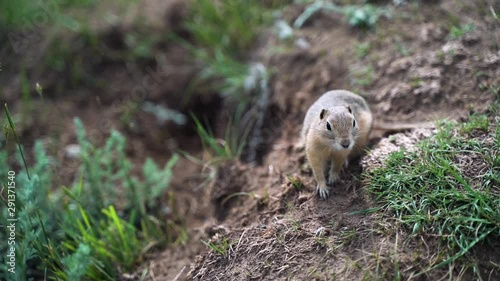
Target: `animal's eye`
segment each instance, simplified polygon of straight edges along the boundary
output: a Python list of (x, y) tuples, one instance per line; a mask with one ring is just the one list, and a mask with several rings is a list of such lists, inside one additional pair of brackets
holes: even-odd
[(354, 119), (353, 121), (353, 127), (357, 126), (356, 125), (356, 121)]
[(329, 122), (327, 122), (326, 125), (327, 130), (331, 131), (331, 127)]

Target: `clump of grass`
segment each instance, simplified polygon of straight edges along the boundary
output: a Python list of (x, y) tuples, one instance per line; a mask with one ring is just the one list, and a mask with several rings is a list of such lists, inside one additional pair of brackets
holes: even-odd
[(370, 42), (367, 42), (363, 43), (359, 43), (355, 45), (355, 52), (356, 56), (358, 59), (362, 59), (366, 57), (368, 54), (371, 48), (371, 46)]
[(265, 20), (266, 16), (269, 16), (258, 1), (244, 1), (222, 0), (218, 1), (204, 0), (194, 0), (191, 6), (192, 19), (185, 24), (187, 28), (193, 36), (197, 44), (213, 50), (220, 48), (231, 55), (240, 54), (244, 51), (249, 49), (257, 35)]
[(128, 49), (124, 56), (124, 59), (130, 59), (128, 60), (139, 59), (151, 59), (154, 53), (152, 48), (162, 40), (161, 36), (148, 34), (148, 35), (138, 32), (128, 32), (125, 36), (124, 40), (126, 44)]
[(413, 88), (417, 88), (421, 86), (423, 82), (421, 78), (412, 78), (411, 80), (410, 78), (409, 85)]
[[(248, 91), (244, 90), (245, 82), (249, 78), (250, 72), (248, 65), (241, 62), (232, 57), (227, 53), (218, 48), (211, 53), (205, 49), (199, 49), (191, 47), (196, 58), (202, 62), (204, 66), (203, 67), (195, 79), (191, 83), (189, 93), (191, 93), (194, 89), (201, 90), (204, 84), (208, 84), (208, 89), (215, 90), (220, 93), (220, 95), (229, 100), (236, 101), (244, 106), (249, 102)], [(186, 99), (190, 98), (190, 94), (187, 94)]]
[(490, 123), (488, 116), (480, 114), (472, 114), (469, 118), (468, 122), (466, 122), (461, 126), (460, 131), (463, 133), (469, 133), (475, 129), (483, 131), (483, 132), (487, 132), (489, 127)]
[(210, 241), (206, 241), (200, 240), (204, 244), (214, 252), (220, 255), (225, 256), (228, 252), (231, 247), (231, 246), (235, 244), (235, 241), (228, 239), (228, 238), (218, 234), (216, 234), (216, 236)]
[(304, 184), (303, 183), (302, 179), (299, 176), (295, 175), (290, 175), (288, 176), (287, 177), (288, 180), (297, 190), (301, 190), (302, 189)]
[(375, 78), (375, 71), (373, 67), (374, 66), (369, 65), (368, 66), (352, 67), (350, 70), (350, 77), (351, 83), (355, 86), (369, 86), (374, 82)]
[(412, 50), (409, 48), (407, 46), (399, 36), (396, 36), (394, 39), (394, 45), (397, 51), (403, 56), (408, 56), (411, 54)]
[[(87, 269), (82, 276), (86, 275), (93, 278), (98, 278), (103, 275), (100, 271), (104, 269), (109, 272), (107, 275), (114, 276), (118, 275), (116, 264), (126, 271), (130, 271), (143, 254), (148, 248), (148, 244), (152, 242), (151, 237), (146, 236), (136, 227), (132, 223), (125, 220), (119, 216), (113, 204), (102, 210), (102, 218), (97, 219), (89, 214), (83, 205), (78, 205), (79, 214), (74, 217), (74, 222), (67, 227), (66, 233), (74, 239), (62, 243), (70, 252), (74, 252), (68, 257), (78, 256), (78, 250), (82, 247), (88, 247), (91, 249), (90, 258), (101, 262), (103, 266), (95, 266), (89, 265)], [(74, 269), (64, 267), (66, 273)]]
[(223, 139), (217, 138), (210, 128), (208, 126), (204, 126), (198, 118), (193, 113), (192, 115), (193, 121), (195, 122), (196, 130), (199, 136), (205, 151), (211, 153), (210, 160), (211, 163), (227, 160), (238, 159), (241, 155), (246, 142), (244, 141), (248, 134), (248, 130), (241, 135), (235, 128), (231, 119), (227, 126)]
[(474, 31), (475, 27), (473, 24), (469, 23), (468, 24), (462, 25), (455, 25), (451, 27), (449, 34), (449, 38), (453, 39), (457, 39), (460, 38), (466, 34), (471, 32)]
[[(459, 130), (454, 123), (446, 122), (441, 125), (436, 136), (421, 142), (417, 151), (409, 152), (403, 150), (390, 154), (386, 161), (386, 166), (372, 171), (367, 174), (369, 192), (374, 195), (381, 208), (394, 216), (413, 235), (438, 237), (448, 251), (442, 254), (441, 259), (413, 277), (420, 275), (432, 270), (464, 259), (475, 245), (500, 237), (500, 189), (500, 178), (498, 174), (500, 170), (499, 156), (491, 152), (500, 150), (500, 125), (496, 124), (494, 129), (488, 131), (486, 116), (473, 116)], [(479, 162), (471, 165), (484, 165), (480, 175), (472, 175), (464, 169), (470, 169), (470, 165), (461, 165), (459, 159), (473, 155)], [(467, 131), (474, 128), (484, 129), (481, 139), (459, 134), (463, 130)], [(491, 142), (480, 141), (491, 138)], [(472, 262), (472, 267), (477, 266)]]

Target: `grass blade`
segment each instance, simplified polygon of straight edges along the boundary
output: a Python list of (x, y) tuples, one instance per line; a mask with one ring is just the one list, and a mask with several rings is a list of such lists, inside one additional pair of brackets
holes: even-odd
[(31, 180), (31, 179), (27, 165), (26, 160), (24, 156), (23, 150), (16, 132), (15, 125), (12, 119), (12, 117), (8, 109), (7, 103), (4, 104), (7, 118), (10, 126), (12, 130), (16, 140), (21, 156), (23, 160), (25, 169), (29, 180)]

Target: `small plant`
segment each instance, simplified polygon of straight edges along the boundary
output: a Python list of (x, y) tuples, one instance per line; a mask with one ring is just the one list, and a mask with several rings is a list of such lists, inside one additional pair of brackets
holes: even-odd
[(81, 149), (81, 157), (82, 161), (81, 172), (83, 176), (84, 184), (83, 188), (91, 190), (92, 192), (83, 196), (75, 190), (72, 190), (76, 196), (75, 200), (81, 204), (92, 210), (92, 216), (98, 214), (101, 210), (109, 205), (118, 198), (117, 184), (121, 184), (124, 188), (126, 198), (129, 205), (125, 208), (138, 211), (141, 215), (145, 215), (148, 208), (153, 208), (155, 203), (154, 200), (167, 188), (172, 175), (170, 170), (179, 158), (175, 154), (163, 169), (159, 169), (153, 161), (148, 158), (143, 168), (143, 174), (146, 182), (142, 183), (132, 175), (133, 164), (125, 157), (125, 138), (116, 131), (112, 132), (110, 137), (106, 142), (104, 148), (97, 148), (92, 145), (87, 138), (83, 125), (79, 119), (75, 119), (75, 124), (77, 131), (77, 136)]
[(206, 241), (200, 240), (204, 244), (214, 252), (220, 255), (225, 256), (230, 248), (231, 248), (231, 246), (235, 244), (235, 241), (230, 240), (227, 238), (219, 234), (215, 234), (217, 235), (211, 240), (213, 241)]
[(161, 37), (157, 35), (150, 35), (146, 36), (138, 32), (131, 32), (126, 34), (124, 40), (126, 45), (129, 50), (131, 55), (131, 59), (136, 58), (141, 58), (145, 59), (152, 58), (152, 54), (153, 54), (152, 50), (155, 45), (161, 40)]
[[(134, 265), (140, 258), (143, 252), (147, 247), (149, 237), (141, 237), (141, 231), (132, 224), (119, 217), (117, 212), (112, 205), (102, 210), (103, 218), (97, 219), (92, 217), (85, 211), (84, 206), (78, 206), (80, 216), (75, 215), (74, 220), (66, 230), (66, 234), (73, 239), (62, 243), (69, 253), (74, 252), (70, 257), (75, 256), (74, 259), (78, 258), (78, 250), (82, 247), (90, 247), (91, 251), (89, 259), (99, 261), (102, 265), (96, 266), (91, 264), (87, 265), (87, 269), (85, 275), (95, 280), (103, 277), (101, 272), (104, 268), (110, 276), (117, 276), (116, 265), (120, 265), (120, 267), (127, 271), (132, 270)], [(75, 268), (63, 267), (68, 276)]]
[(459, 26), (455, 25), (451, 27), (450, 31), (449, 36), (451, 39), (456, 39), (460, 38), (466, 34), (471, 32), (474, 31), (475, 27), (473, 24), (469, 23), (464, 25)]
[(355, 50), (356, 56), (358, 59), (362, 59), (366, 57), (368, 54), (371, 48), (371, 44), (368, 42), (364, 42), (366, 43), (359, 43), (355, 45)]
[(357, 238), (358, 234), (356, 230), (354, 229), (347, 229), (342, 231), (341, 230), (337, 247), (341, 247), (342, 246), (351, 244)]
[(302, 228), (302, 226), (299, 220), (291, 219), (290, 221), (291, 225), (291, 229), (294, 231), (300, 231)]
[(71, 255), (65, 257), (61, 260), (63, 267), (67, 269), (64, 276), (58, 276), (67, 280), (81, 280), (85, 275), (92, 263), (91, 249), (87, 244), (80, 243), (78, 247), (75, 252)]
[(407, 46), (401, 39), (400, 37), (396, 36), (394, 40), (394, 45), (396, 49), (401, 55), (405, 57), (410, 55), (412, 51)]
[(229, 123), (226, 128), (224, 139), (218, 139), (211, 130), (210, 128), (203, 126), (200, 120), (193, 114), (191, 114), (192, 118), (195, 123), (197, 133), (199, 135), (205, 151), (208, 151), (212, 153), (212, 162), (214, 163), (223, 160), (237, 159), (241, 156), (245, 143), (244, 139), (246, 138), (247, 133), (244, 133), (242, 138), (239, 134), (234, 128), (231, 121)]
[(296, 189), (301, 190), (303, 186), (303, 184), (302, 180), (299, 176), (295, 175), (291, 175), (287, 176), (288, 181), (296, 188)]
[(475, 129), (480, 130), (484, 132), (487, 132), (490, 124), (488, 117), (485, 115), (478, 114), (474, 114), (470, 116), (469, 115), (469, 120), (463, 124), (462, 125), (460, 129), (461, 133), (469, 133)]
[(480, 90), (487, 90), (496, 97), (500, 97), (500, 86), (494, 83), (482, 82), (480, 82), (479, 87)]
[(373, 83), (375, 79), (375, 75), (373, 66), (369, 65), (367, 66), (355, 67), (351, 68), (350, 72), (351, 76), (351, 83), (356, 86), (369, 86)]
[(366, 29), (370, 29), (374, 27), (381, 13), (379, 9), (371, 5), (367, 4), (360, 7), (353, 6), (349, 6), (345, 8), (344, 13), (347, 19), (348, 24), (352, 26)]
[(409, 85), (413, 88), (417, 88), (421, 86), (423, 82), (421, 78), (412, 78), (411, 80), (410, 78)]
[(362, 5), (363, 6), (352, 5), (340, 7), (335, 4), (320, 0), (317, 0), (306, 8), (302, 14), (298, 17), (294, 23), (294, 27), (298, 28), (302, 27), (304, 23), (316, 13), (322, 11), (340, 13), (344, 15), (349, 25), (357, 28), (368, 29), (374, 28), (378, 20), (381, 16), (390, 17), (390, 11), (385, 9), (378, 8), (368, 4)]

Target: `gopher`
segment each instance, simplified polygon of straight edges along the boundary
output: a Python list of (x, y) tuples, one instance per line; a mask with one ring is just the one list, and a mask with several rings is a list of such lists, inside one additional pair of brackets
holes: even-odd
[[(332, 185), (338, 180), (340, 171), (343, 166), (347, 168), (348, 162), (348, 158), (354, 156), (361, 154), (368, 144), (369, 136), (372, 126), (373, 119), (372, 114), (365, 100), (360, 96), (345, 90), (333, 90), (325, 93), (309, 108), (305, 117), (302, 130), (302, 136), (305, 147), (307, 159), (312, 168), (315, 179), (317, 183), (316, 191), (321, 198), (326, 199), (329, 195), (327, 184)], [(327, 174), (326, 170), (330, 163), (330, 168)]]

